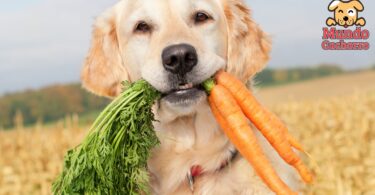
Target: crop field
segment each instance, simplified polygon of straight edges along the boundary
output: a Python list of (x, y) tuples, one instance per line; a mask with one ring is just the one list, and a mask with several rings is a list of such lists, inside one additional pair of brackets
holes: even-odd
[(48, 127), (37, 126), (33, 128), (21, 129), (10, 131), (0, 131), (0, 194), (3, 195), (7, 194), (12, 195), (24, 195), (33, 194), (38, 195), (51, 194), (51, 183), (62, 168), (63, 156), (68, 149), (78, 144), (85, 134), (84, 129), (73, 126), (68, 126), (60, 124)]
[[(329, 195), (345, 195), (349, 194), (360, 195), (371, 195), (375, 193), (375, 90), (362, 88), (362, 90), (354, 90), (349, 93), (332, 95), (328, 97), (307, 99), (302, 98), (290, 101), (272, 101), (267, 99), (267, 94), (272, 94), (272, 98), (286, 94), (281, 91), (269, 89), (264, 93), (260, 92), (260, 96), (267, 100), (266, 105), (271, 105), (271, 109), (287, 123), (291, 131), (303, 144), (309, 155), (303, 155), (305, 160), (314, 171), (316, 178), (313, 185), (306, 186), (304, 190), (306, 194)], [(51, 183), (62, 168), (63, 156), (68, 148), (72, 147), (79, 143), (86, 133), (86, 128), (78, 126), (78, 122), (67, 121), (46, 127), (39, 124), (34, 127), (24, 128), (20, 127), (11, 131), (0, 131), (0, 194), (50, 194)]]
[(310, 159), (306, 156), (305, 160), (309, 161), (316, 174), (316, 180), (314, 184), (306, 188), (306, 194), (353, 195), (370, 195), (375, 194), (375, 91), (370, 92), (361, 92), (345, 97), (338, 97), (315, 101), (297, 102), (291, 102), (283, 104), (277, 104), (273, 109), (288, 125), (290, 129), (304, 145), (306, 150), (311, 155)]

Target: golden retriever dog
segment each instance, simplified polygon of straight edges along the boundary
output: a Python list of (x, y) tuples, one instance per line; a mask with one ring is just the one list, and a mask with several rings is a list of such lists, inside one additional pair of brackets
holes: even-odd
[[(121, 82), (125, 80), (134, 81), (143, 78), (165, 95), (153, 107), (157, 121), (154, 126), (161, 143), (153, 152), (148, 164), (152, 194), (165, 195), (193, 194), (206, 195), (253, 194), (273, 194), (256, 174), (250, 164), (238, 154), (221, 130), (212, 114), (207, 101), (207, 95), (199, 86), (203, 81), (212, 76), (220, 69), (225, 69), (244, 82), (248, 82), (256, 73), (262, 70), (268, 60), (271, 46), (268, 37), (251, 18), (249, 10), (243, 0), (122, 0), (99, 17), (95, 23), (91, 47), (82, 72), (83, 86), (96, 94), (109, 97), (116, 97), (121, 91)], [(270, 160), (284, 181), (295, 190), (299, 189), (300, 183), (296, 174), (273, 150), (266, 140), (256, 133)]]
[(358, 0), (343, 1), (341, 0), (333, 0), (329, 5), (328, 10), (332, 12), (334, 12), (334, 18), (328, 18), (326, 22), (327, 26), (333, 26), (338, 25), (343, 26), (346, 28), (349, 26), (357, 25), (358, 26), (364, 26), (366, 23), (365, 19), (361, 17), (359, 19), (358, 14), (358, 12), (364, 11), (364, 7), (362, 3)]

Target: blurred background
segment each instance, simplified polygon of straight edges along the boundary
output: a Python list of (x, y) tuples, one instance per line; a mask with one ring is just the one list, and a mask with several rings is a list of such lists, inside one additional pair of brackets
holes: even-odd
[[(294, 135), (303, 142), (309, 155), (305, 155), (305, 159), (316, 173), (316, 183), (305, 188), (306, 194), (375, 194), (375, 113), (375, 66), (374, 39), (370, 34), (370, 49), (366, 51), (325, 51), (321, 49), (322, 29), (325, 25), (326, 18), (333, 15), (326, 9), (330, 1), (287, 0), (277, 1), (246, 0), (252, 10), (253, 17), (272, 38), (273, 42), (272, 58), (267, 69), (256, 76), (257, 93), (262, 102), (268, 106), (286, 122)], [(18, 0), (14, 1), (0, 0), (0, 23), (2, 27), (0, 37), (0, 194), (50, 194), (50, 184), (62, 168), (63, 156), (66, 150), (78, 144), (85, 135), (87, 128), (101, 110), (109, 101), (91, 94), (82, 89), (79, 82), (80, 69), (91, 39), (91, 28), (96, 16), (116, 2), (115, 0)], [(364, 28), (375, 34), (375, 1), (363, 0), (365, 11), (359, 14), (367, 20), (367, 24)]]

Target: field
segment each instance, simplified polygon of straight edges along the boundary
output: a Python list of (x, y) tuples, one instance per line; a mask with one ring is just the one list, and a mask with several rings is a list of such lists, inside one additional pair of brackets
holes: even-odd
[[(316, 180), (314, 184), (305, 188), (306, 194), (329, 195), (363, 194), (368, 195), (375, 194), (375, 153), (375, 71), (333, 77), (273, 88), (269, 88), (259, 91), (260, 98), (276, 112), (288, 125), (291, 131), (304, 145), (310, 156), (304, 155), (306, 161), (315, 172)], [(0, 131), (0, 194), (50, 194), (50, 183), (61, 169), (63, 156), (67, 149), (77, 144), (85, 134), (85, 128), (79, 126), (77, 119), (73, 120), (69, 116), (65, 120), (47, 128), (40, 124), (29, 128), (24, 128), (20, 125), (15, 131)]]

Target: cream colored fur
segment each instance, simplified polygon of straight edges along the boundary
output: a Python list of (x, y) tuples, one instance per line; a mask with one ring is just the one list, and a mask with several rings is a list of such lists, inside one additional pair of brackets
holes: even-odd
[[(82, 80), (85, 87), (96, 94), (111, 97), (118, 95), (121, 90), (120, 81), (125, 80), (134, 81), (141, 78), (145, 79), (160, 91), (168, 91), (169, 83), (167, 72), (163, 69), (160, 57), (162, 50), (170, 44), (185, 43), (193, 45), (197, 50), (199, 62), (190, 75), (195, 82), (199, 83), (211, 76), (221, 68), (225, 68), (244, 82), (250, 79), (265, 66), (271, 48), (269, 39), (251, 18), (249, 10), (242, 0), (155, 0), (151, 1), (143, 0), (122, 0), (99, 17), (94, 27), (92, 46), (82, 72)], [(161, 142), (160, 146), (154, 149), (148, 164), (151, 177), (150, 185), (154, 194), (166, 195), (189, 194), (215, 195), (226, 194), (272, 194), (255, 173), (249, 163), (239, 156), (228, 166), (220, 171), (215, 171), (220, 167), (221, 163), (231, 156), (230, 150), (234, 148), (216, 123), (205, 97), (198, 100), (196, 104), (185, 107), (175, 107), (162, 100), (156, 103), (153, 109), (158, 122), (153, 125)], [(270, 159), (281, 176), (292, 188), (298, 189), (300, 185), (294, 171), (281, 160), (262, 136), (257, 133), (260, 141)], [(193, 165), (200, 165), (205, 170), (204, 174), (196, 178), (193, 194), (189, 188), (186, 177), (187, 173)], [(206, 11), (214, 18), (210, 22), (196, 26), (190, 20), (194, 11)], [(140, 19), (152, 24), (154, 30), (148, 34), (139, 35), (133, 32), (134, 26)]]

